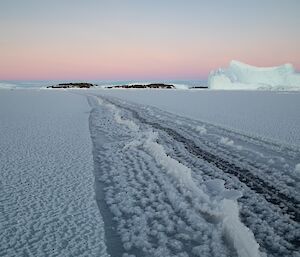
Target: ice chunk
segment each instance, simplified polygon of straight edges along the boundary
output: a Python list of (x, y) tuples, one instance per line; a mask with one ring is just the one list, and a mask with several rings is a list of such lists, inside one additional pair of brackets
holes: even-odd
[(221, 143), (226, 145), (233, 146), (234, 145), (234, 141), (229, 139), (228, 137), (221, 137), (220, 142)]
[(236, 190), (230, 190), (225, 188), (225, 181), (220, 179), (215, 179), (211, 180), (205, 181), (206, 190), (210, 195), (215, 197), (215, 199), (224, 200), (222, 199), (227, 199), (236, 200), (242, 196), (242, 194), (240, 191)]
[(205, 126), (204, 125), (202, 126), (198, 126), (196, 127), (196, 131), (197, 131), (202, 135), (207, 133), (207, 130)]

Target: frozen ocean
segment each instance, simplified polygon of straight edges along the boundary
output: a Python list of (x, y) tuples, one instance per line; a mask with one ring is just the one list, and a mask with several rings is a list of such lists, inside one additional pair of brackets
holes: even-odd
[(66, 90), (41, 88), (19, 89), (0, 89), (0, 256), (197, 256), (218, 257), (299, 256), (300, 220), (299, 204), (300, 200), (300, 94), (296, 92), (251, 91), (176, 90), (70, 89)]

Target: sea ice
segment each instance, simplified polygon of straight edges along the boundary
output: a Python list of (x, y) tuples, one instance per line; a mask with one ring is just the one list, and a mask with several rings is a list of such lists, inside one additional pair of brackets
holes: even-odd
[(88, 122), (88, 116), (90, 109), (85, 97), (80, 96), (63, 91), (62, 92), (45, 90), (0, 90), (0, 203), (0, 256), (107, 256), (104, 240), (104, 232), (103, 223), (95, 199), (92, 151)]
[[(151, 130), (144, 131), (132, 120), (121, 116), (121, 112), (118, 107), (110, 103), (106, 103), (102, 100), (98, 101), (94, 101), (90, 100), (90, 102), (98, 103), (109, 110), (116, 123), (129, 129), (133, 139), (128, 141), (123, 148), (124, 152), (144, 150), (156, 163), (170, 178), (165, 183), (169, 184), (168, 187), (172, 186), (171, 182), (174, 178), (177, 186), (184, 196), (190, 195), (195, 203), (195, 207), (200, 214), (192, 214), (189, 218), (191, 223), (197, 224), (201, 214), (217, 221), (222, 224), (222, 229), (221, 233), (217, 232), (219, 238), (223, 234), (235, 249), (239, 257), (260, 257), (259, 246), (255, 239), (251, 230), (246, 227), (241, 221), (239, 217), (239, 208), (236, 200), (242, 196), (241, 192), (234, 190), (229, 190), (224, 187), (225, 181), (218, 179), (207, 181), (199, 186), (200, 178), (196, 184), (192, 176), (192, 170), (167, 154), (163, 146), (157, 142), (159, 137), (158, 133)], [(145, 220), (150, 220), (150, 217), (141, 218), (140, 216), (145, 212), (138, 207), (130, 207), (130, 201), (126, 196), (126, 209), (131, 209), (131, 212), (135, 213), (137, 221), (132, 223), (136, 225), (148, 226)], [(124, 250), (130, 251), (133, 245), (141, 249), (147, 242), (147, 237), (144, 235), (141, 244), (138, 243), (139, 237), (133, 241), (129, 237), (124, 238), (123, 232)], [(110, 195), (108, 201), (112, 204), (110, 209), (118, 219), (122, 219), (122, 213), (127, 212), (117, 203), (121, 200), (113, 200)], [(161, 244), (165, 245), (169, 240), (164, 233), (168, 226), (155, 226), (155, 235), (162, 233), (158, 237)], [(169, 193), (169, 196), (174, 204), (180, 206), (184, 206), (187, 204)], [(158, 206), (159, 216), (168, 220), (170, 218), (167, 211), (164, 216), (164, 205)], [(124, 179), (117, 174), (113, 179), (116, 183), (119, 179), (122, 184), (126, 185), (126, 175), (122, 172)], [(138, 166), (134, 169), (137, 177), (143, 172)], [(169, 256), (166, 248), (162, 248), (162, 252), (165, 256)], [(156, 185), (147, 181), (149, 187)], [(92, 124), (92, 132), (97, 130)], [(143, 177), (140, 182), (145, 183)], [(126, 192), (131, 190), (126, 187)], [(126, 224), (124, 216), (124, 221), (119, 221)], [(165, 221), (171, 225), (171, 221)], [(159, 251), (155, 255), (159, 256)], [(96, 139), (96, 135), (92, 138)], [(172, 227), (169, 231), (173, 231)]]
[[(252, 91), (234, 91), (208, 90), (204, 91), (182, 90), (116, 90), (89, 90), (96, 95), (105, 95), (119, 98), (123, 100), (135, 102), (144, 105), (149, 105), (175, 114), (218, 125), (248, 134), (254, 135), (280, 142), (300, 146), (300, 117), (299, 113), (300, 107), (300, 93), (296, 92)], [(199, 127), (199, 134), (206, 131)], [(181, 121), (177, 120), (177, 124), (180, 125)]]

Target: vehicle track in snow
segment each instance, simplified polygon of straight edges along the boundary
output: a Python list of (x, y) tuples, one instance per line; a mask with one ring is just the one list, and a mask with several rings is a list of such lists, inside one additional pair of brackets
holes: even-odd
[(124, 149), (124, 145), (134, 139), (128, 130), (116, 123), (109, 112), (102, 108), (95, 108), (91, 113), (90, 124), (91, 134), (94, 145), (93, 156), (94, 154), (97, 199), (102, 198), (105, 202), (99, 202), (99, 209), (108, 207), (112, 215), (106, 215), (102, 209), (102, 215), (107, 226), (114, 226), (113, 230), (106, 228), (106, 241), (108, 253), (112, 256), (128, 256), (127, 254), (138, 256), (179, 256), (183, 257), (212, 256), (218, 257), (237, 256), (236, 250), (223, 239), (223, 228), (221, 223), (208, 221), (204, 216), (200, 215), (196, 199), (167, 173), (163, 172), (163, 168), (153, 160), (152, 156), (140, 147)]
[[(257, 161), (251, 158), (257, 153), (248, 152), (249, 156), (240, 156), (233, 151), (220, 148), (220, 146), (215, 149), (215, 144), (211, 142), (201, 143), (201, 137), (193, 135), (186, 135), (185, 130), (190, 128), (185, 126), (188, 121), (183, 119), (183, 125), (177, 124), (176, 115), (169, 114), (170, 122), (167, 118), (167, 115), (162, 111), (157, 113), (156, 107), (151, 115), (141, 106), (133, 104), (116, 99), (106, 98), (107, 101), (124, 111), (124, 115), (147, 127), (148, 126), (158, 131), (160, 134), (159, 142), (169, 148), (170, 155), (194, 170), (197, 170), (195, 158), (201, 163), (204, 161), (220, 170), (225, 176), (216, 173), (216, 169), (209, 174), (211, 178), (219, 178), (223, 179), (230, 184), (229, 188), (244, 188), (244, 195), (239, 201), (241, 205), (241, 217), (244, 223), (253, 230), (258, 238), (259, 242), (268, 256), (298, 256), (300, 251), (299, 246), (299, 237), (300, 233), (299, 220), (299, 192), (292, 186), (288, 185), (289, 180), (276, 174), (272, 174), (274, 169), (265, 162), (268, 155), (261, 160)], [(275, 156), (283, 156), (290, 160), (297, 161), (299, 155), (299, 151), (292, 147), (284, 146), (271, 142), (269, 146), (267, 141), (238, 134), (237, 139), (261, 148), (258, 152), (268, 151), (271, 157), (277, 158), (281, 161), (285, 158)], [(236, 178), (239, 182), (240, 186), (234, 185)], [(173, 151), (177, 147), (179, 150), (179, 154)], [(229, 131), (228, 134), (235, 135), (235, 133)], [(279, 166), (276, 171), (281, 170)], [(270, 241), (272, 237), (274, 242)]]
[(186, 138), (172, 128), (166, 127), (159, 123), (151, 122), (146, 119), (140, 115), (137, 111), (130, 108), (111, 101), (106, 99), (108, 101), (122, 109), (124, 109), (131, 112), (134, 118), (140, 122), (148, 125), (156, 129), (166, 132), (170, 136), (176, 141), (183, 144), (187, 151), (191, 154), (208, 162), (212, 164), (226, 173), (236, 176), (239, 180), (257, 193), (264, 196), (267, 201), (279, 207), (283, 214), (287, 214), (293, 220), (300, 223), (300, 210), (296, 206), (300, 204), (299, 201), (291, 196), (286, 195), (280, 192), (275, 188), (267, 182), (254, 175), (251, 171), (244, 168), (239, 167), (234, 163), (229, 160), (222, 159), (218, 156), (200, 148), (201, 147), (197, 145), (190, 139)]
[[(122, 187), (119, 182), (109, 185), (110, 196), (115, 193), (116, 188), (120, 189), (116, 196), (127, 192), (129, 188), (138, 187), (134, 194), (128, 197), (144, 211), (132, 215), (143, 215), (146, 206), (140, 204), (144, 197), (149, 206), (158, 206), (154, 195), (172, 191), (178, 200), (170, 205), (176, 209), (179, 202), (185, 207), (175, 213), (182, 220), (186, 219), (186, 229), (190, 230), (192, 216), (196, 218), (193, 207), (197, 205), (192, 196), (181, 195), (184, 191), (179, 190), (170, 177), (162, 177), (161, 167), (154, 165), (142, 148), (138, 146), (125, 150), (121, 149), (135, 138), (139, 141), (144, 139), (138, 137), (148, 130), (158, 132), (157, 143), (161, 145), (169, 156), (192, 170), (192, 178), (200, 189), (206, 181), (220, 179), (225, 181), (226, 188), (233, 189), (243, 192), (243, 196), (238, 200), (241, 220), (253, 232), (262, 252), (268, 257), (299, 256), (299, 240), (300, 236), (299, 215), (299, 193), (297, 187), (297, 178), (293, 179), (288, 171), (298, 159), (300, 154), (296, 148), (282, 145), (262, 139), (245, 135), (216, 126), (165, 112), (154, 107), (144, 106), (114, 98), (100, 96), (101, 106), (98, 111), (105, 109), (107, 104), (112, 106), (112, 111), (116, 107), (123, 126), (119, 127), (113, 124), (114, 117), (109, 111), (104, 115), (111, 125), (99, 124), (102, 129), (98, 134), (118, 134), (110, 137), (114, 140), (118, 139), (118, 146), (109, 146), (102, 154), (106, 155), (98, 160), (99, 167), (111, 157), (106, 166), (116, 163), (115, 167), (106, 168), (107, 175), (102, 178), (103, 183), (116, 180), (112, 176), (123, 177), (135, 167), (133, 172), (139, 179), (135, 182)], [(163, 248), (167, 255), (176, 255), (181, 251), (186, 253), (190, 256), (197, 256), (197, 250), (210, 256), (206, 250), (198, 248), (199, 241), (185, 241), (181, 238), (174, 238), (172, 234), (163, 234), (167, 237), (161, 241), (155, 236), (149, 237), (159, 227), (151, 227), (152, 221), (151, 216), (147, 220), (148, 228), (144, 240), (152, 243), (146, 253), (153, 253), (158, 254)], [(128, 234), (134, 228), (125, 224), (132, 224), (132, 218), (128, 214), (117, 222), (119, 227), (125, 225)], [(179, 240), (181, 247), (180, 251), (174, 249), (169, 243), (165, 245), (163, 240)], [(126, 125), (132, 122), (139, 127), (138, 132), (131, 134), (127, 132)], [(163, 181), (163, 186), (149, 194), (145, 193), (142, 188), (150, 188)], [(219, 141), (225, 137), (235, 140), (233, 145), (225, 145)], [(219, 237), (219, 249), (223, 248), (228, 254), (231, 250), (229, 245), (224, 245)], [(134, 243), (128, 253), (135, 254), (140, 245)], [(168, 192), (164, 197), (165, 201), (161, 202), (161, 208), (172, 198)], [(204, 126), (208, 130), (203, 134), (199, 133), (197, 126)], [(184, 218), (182, 215), (185, 208), (193, 210)], [(124, 231), (119, 229), (120, 240), (124, 243)], [(170, 212), (166, 213), (166, 217), (174, 214), (170, 209), (166, 207)], [(210, 223), (210, 219), (199, 222), (203, 224)], [(98, 117), (92, 119), (102, 119), (103, 124), (103, 113)], [(151, 179), (154, 175), (158, 178), (155, 182)], [(160, 241), (162, 248), (156, 248)], [(140, 177), (145, 171), (148, 175)], [(137, 191), (142, 194), (136, 198)], [(121, 203), (115, 200), (114, 204), (118, 205)], [(108, 173), (112, 178), (107, 180)], [(205, 244), (211, 244), (209, 239)], [(108, 149), (115, 149), (109, 153)], [(191, 233), (198, 233), (196, 229)], [(137, 166), (136, 161), (142, 164)], [(117, 163), (121, 160), (124, 164)], [(128, 160), (132, 161), (125, 165)], [(113, 204), (108, 200), (109, 205)], [(272, 162), (267, 162), (271, 158)], [(123, 178), (123, 182), (128, 180)]]

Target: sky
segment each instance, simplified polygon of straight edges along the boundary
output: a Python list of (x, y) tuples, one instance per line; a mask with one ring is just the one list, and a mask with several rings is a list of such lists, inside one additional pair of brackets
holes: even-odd
[(274, 66), (291, 62), (299, 72), (300, 68), (300, 0), (294, 0), (98, 0), (0, 0), (0, 80), (120, 80), (163, 79), (186, 80), (206, 79), (210, 71), (219, 67), (226, 67), (232, 59), (258, 66)]

